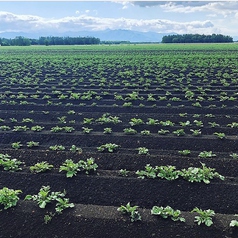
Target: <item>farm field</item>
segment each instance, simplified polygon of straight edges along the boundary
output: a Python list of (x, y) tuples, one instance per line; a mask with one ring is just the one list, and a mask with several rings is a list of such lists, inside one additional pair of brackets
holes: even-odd
[(0, 219), (0, 237), (121, 237), (238, 237), (238, 231), (238, 146), (238, 44), (179, 44), (96, 46), (62, 46), (0, 47)]

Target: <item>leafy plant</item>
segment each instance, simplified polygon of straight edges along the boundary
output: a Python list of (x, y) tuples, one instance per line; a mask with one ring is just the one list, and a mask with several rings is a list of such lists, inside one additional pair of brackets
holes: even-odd
[(3, 170), (12, 171), (17, 171), (22, 169), (19, 166), (24, 163), (16, 159), (11, 159), (11, 156), (7, 155), (9, 154), (3, 155), (5, 154), (0, 154), (1, 155), (0, 158), (0, 166), (1, 166), (5, 169)]
[(143, 155), (148, 155), (149, 153), (149, 149), (145, 147), (139, 147), (138, 150), (138, 154)]
[(174, 123), (169, 120), (165, 121), (160, 121), (159, 123), (163, 126), (174, 126)]
[(142, 179), (147, 178), (153, 178), (153, 179), (157, 177), (157, 169), (152, 167), (150, 164), (146, 164), (145, 169), (146, 170), (140, 170), (136, 171), (136, 175), (138, 175), (138, 178)]
[(67, 191), (59, 192), (51, 192), (50, 190), (50, 186), (42, 186), (39, 191), (38, 194), (34, 195), (26, 195), (25, 200), (31, 200), (36, 201), (40, 208), (42, 209), (46, 208), (47, 204), (49, 204), (55, 202), (55, 209), (56, 213), (54, 213), (50, 212), (49, 215), (47, 213), (44, 217), (44, 220), (45, 224), (49, 223), (56, 214), (61, 214), (63, 210), (64, 210), (68, 208), (73, 208), (74, 206), (74, 204), (73, 203), (69, 203), (69, 199), (67, 198), (65, 198), (66, 192)]
[(124, 214), (130, 215), (131, 221), (132, 222), (139, 221), (141, 220), (141, 216), (139, 212), (137, 210), (138, 206), (131, 206), (129, 201), (125, 206), (123, 205), (122, 205), (116, 210), (123, 213)]
[(200, 152), (198, 156), (202, 158), (209, 158), (216, 157), (216, 154), (212, 154), (214, 153), (211, 151), (204, 151)]
[(209, 184), (211, 179), (216, 178), (220, 178), (218, 179), (224, 180), (224, 176), (220, 175), (217, 171), (216, 173), (214, 168), (205, 167), (207, 166), (201, 162), (202, 168), (190, 167), (187, 169), (182, 169), (180, 175), (186, 180), (190, 182), (204, 182), (205, 184)]
[(20, 190), (16, 190), (10, 189), (6, 187), (2, 187), (4, 188), (0, 189), (0, 204), (3, 205), (3, 206), (5, 210), (12, 207), (16, 206), (19, 199), (18, 194), (22, 193), (22, 191)]
[(181, 173), (178, 169), (177, 171), (175, 166), (167, 165), (169, 166), (156, 166), (155, 168), (157, 173), (157, 177), (168, 180), (176, 180), (179, 176)]
[(129, 172), (128, 170), (124, 169), (120, 169), (119, 171), (119, 175), (124, 176), (122, 177), (127, 177)]
[(150, 135), (152, 133), (148, 130), (142, 130), (141, 133), (141, 135)]
[(44, 172), (48, 170), (51, 170), (54, 166), (49, 164), (47, 161), (41, 161), (43, 162), (39, 162), (32, 166), (30, 166), (30, 171), (33, 172), (37, 173)]
[(238, 159), (238, 154), (236, 153), (231, 153), (230, 156), (231, 157), (234, 159)]
[(132, 126), (140, 125), (144, 124), (143, 120), (139, 118), (131, 118), (130, 122), (128, 123)]
[(114, 143), (107, 143), (98, 147), (97, 146), (97, 150), (100, 152), (107, 151), (111, 153), (112, 153), (117, 149), (120, 147), (120, 146)]
[(32, 126), (31, 129), (32, 131), (39, 132), (43, 130), (44, 128), (45, 127), (38, 125), (34, 125), (36, 126)]
[(124, 128), (123, 131), (125, 134), (130, 135), (137, 134), (137, 130), (136, 130), (132, 128)]
[(11, 145), (13, 149), (18, 149), (22, 147), (23, 145), (22, 146), (21, 142), (13, 142)]
[(215, 214), (216, 213), (212, 210), (211, 209), (205, 210), (200, 209), (196, 207), (197, 208), (195, 208), (190, 212), (196, 212), (198, 214), (195, 218), (194, 222), (198, 223), (198, 225), (201, 225), (203, 223), (207, 226), (209, 227), (210, 226), (213, 224), (212, 218)]
[(159, 131), (158, 129), (158, 134), (165, 135), (171, 132), (168, 130), (160, 129)]
[(236, 220), (231, 220), (230, 224), (228, 225), (231, 227), (238, 227), (238, 221)]
[(174, 135), (181, 136), (185, 135), (185, 133), (184, 129), (178, 129), (172, 132)]
[(201, 129), (197, 129), (193, 130), (195, 129), (190, 129), (190, 131), (191, 131), (193, 136), (200, 136), (201, 134)]
[(185, 222), (185, 218), (181, 217), (180, 214), (181, 216), (181, 211), (179, 210), (175, 210), (169, 206), (163, 207), (153, 206), (151, 212), (152, 215), (158, 215), (165, 219), (170, 217), (173, 221), (176, 221)]
[(26, 126), (14, 126), (14, 129), (11, 131), (19, 132), (24, 131), (24, 132), (30, 129)]
[(27, 142), (27, 147), (31, 148), (34, 147), (38, 147), (39, 146), (39, 142), (32, 141), (28, 141), (30, 142)]
[(54, 133), (60, 132), (64, 130), (64, 128), (63, 127), (55, 126), (56, 127), (52, 127), (50, 131)]
[(180, 126), (185, 127), (186, 126), (190, 126), (191, 124), (191, 122), (189, 121), (185, 121), (187, 122), (179, 122)]
[(75, 146), (77, 145), (72, 145), (70, 149), (71, 152), (76, 153), (76, 152), (80, 154), (83, 152), (82, 148)]
[(80, 171), (79, 164), (74, 162), (73, 161), (72, 159), (68, 159), (63, 163), (64, 164), (60, 166), (59, 172), (65, 171), (66, 173), (66, 177), (68, 178), (72, 178), (70, 177), (76, 176), (77, 172)]
[(147, 119), (149, 120), (145, 123), (148, 125), (158, 125), (159, 123), (160, 122), (156, 119), (150, 118)]
[(104, 128), (103, 133), (106, 134), (111, 134), (112, 132), (112, 128)]
[(0, 126), (0, 130), (5, 131), (11, 130), (11, 127), (5, 125), (1, 125), (3, 126)]
[(208, 122), (208, 124), (213, 128), (221, 126), (217, 123), (215, 122), (214, 122)]
[(60, 151), (65, 150), (65, 147), (62, 145), (53, 145), (55, 146), (50, 146), (49, 149), (55, 151), (59, 150)]
[(86, 171), (84, 172), (87, 174), (89, 174), (90, 171), (97, 171), (95, 170), (99, 167), (98, 166), (95, 162), (95, 159), (91, 157), (92, 158), (87, 159), (86, 161), (82, 160), (81, 159), (78, 163), (80, 170)]
[(179, 154), (185, 156), (187, 156), (191, 154), (191, 151), (189, 150), (182, 150), (178, 151)]
[(213, 134), (217, 136), (217, 138), (222, 139), (224, 139), (226, 137), (225, 133), (219, 132), (214, 132)]
[(86, 134), (88, 134), (94, 129), (86, 127), (82, 127), (83, 131), (82, 132)]

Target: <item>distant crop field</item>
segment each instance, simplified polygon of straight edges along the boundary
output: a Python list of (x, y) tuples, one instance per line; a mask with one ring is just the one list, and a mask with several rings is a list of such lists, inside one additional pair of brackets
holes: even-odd
[[(228, 44), (162, 44), (138, 45), (61, 46), (0, 47), (0, 206), (1, 228), (0, 237), (41, 237), (49, 237), (49, 234), (55, 237), (113, 237), (150, 237), (237, 237), (238, 190), (237, 186), (238, 164), (238, 114), (238, 43)], [(22, 225), (28, 227), (23, 232)]]

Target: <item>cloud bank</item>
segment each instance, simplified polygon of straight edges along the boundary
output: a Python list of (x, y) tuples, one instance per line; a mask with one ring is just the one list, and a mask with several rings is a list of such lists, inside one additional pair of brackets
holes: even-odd
[(60, 33), (68, 31), (96, 31), (110, 29), (122, 29), (140, 31), (152, 31), (160, 33), (161, 32), (165, 33), (174, 32), (182, 34), (185, 33), (213, 33), (215, 29), (214, 25), (211, 21), (207, 20), (202, 21), (180, 22), (172, 21), (164, 19), (157, 19), (145, 20), (141, 19), (115, 18), (102, 18), (90, 16), (84, 14), (80, 16), (80, 12), (78, 12), (78, 16), (66, 17), (57, 19), (53, 19), (43, 18), (38, 16), (28, 15), (19, 15), (8, 12), (0, 12), (0, 32), (7, 32), (11, 31), (20, 32), (33, 32), (42, 31), (51, 33), (51, 31)]

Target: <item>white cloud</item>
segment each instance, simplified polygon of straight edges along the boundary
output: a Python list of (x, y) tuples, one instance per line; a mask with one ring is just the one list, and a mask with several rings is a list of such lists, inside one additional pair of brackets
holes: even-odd
[(238, 8), (238, 2), (234, 1), (213, 2), (179, 2), (173, 1), (175, 2), (165, 2), (165, 3), (161, 5), (161, 8), (167, 12), (187, 13), (204, 12), (213, 12), (217, 14), (221, 14), (221, 15), (225, 16), (236, 13)]
[(208, 33), (206, 34), (216, 33), (217, 29), (212, 22), (207, 20), (203, 21), (180, 22), (172, 21), (164, 19), (157, 19), (145, 20), (141, 19), (115, 18), (103, 18), (95, 17), (84, 15), (75, 16), (71, 17), (67, 17), (56, 19), (48, 19), (36, 16), (28, 15), (17, 15), (12, 13), (6, 12), (0, 12), (0, 31), (21, 31), (32, 32), (37, 31), (52, 32), (56, 32), (56, 30), (61, 33), (67, 31), (97, 30), (114, 29), (123, 29), (141, 31), (150, 31), (167, 33), (171, 32), (175, 32), (180, 34), (189, 33)]

